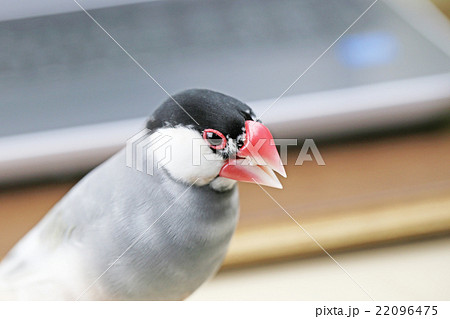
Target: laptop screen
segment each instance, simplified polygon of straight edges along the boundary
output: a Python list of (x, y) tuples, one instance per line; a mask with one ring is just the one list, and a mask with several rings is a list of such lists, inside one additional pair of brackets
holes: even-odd
[[(263, 0), (213, 1), (196, 0), (192, 1), (155, 1), (91, 10), (91, 14), (168, 92), (173, 93), (189, 88), (208, 88), (229, 94), (245, 101), (253, 101), (277, 97), (371, 4), (371, 0), (281, 0), (277, 1)], [(121, 120), (148, 116), (167, 96), (83, 11), (11, 20), (0, 22), (0, 115), (0, 137), (62, 128)], [(416, 31), (385, 4), (380, 1), (315, 64), (286, 95), (294, 95), (450, 72), (450, 58)]]

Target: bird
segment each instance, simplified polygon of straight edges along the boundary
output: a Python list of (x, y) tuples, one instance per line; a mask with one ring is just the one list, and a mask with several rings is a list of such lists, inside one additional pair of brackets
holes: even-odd
[[(239, 218), (239, 198), (237, 181), (255, 183), (277, 188), (283, 188), (275, 173), (287, 177), (269, 129), (263, 125), (248, 105), (230, 96), (207, 89), (188, 89), (172, 96), (162, 103), (147, 120), (143, 136), (149, 140), (167, 136), (162, 148), (156, 143), (148, 142), (153, 164), (162, 164), (149, 173), (127, 164), (130, 155), (128, 145), (87, 174), (46, 214), (40, 222), (13, 247), (0, 264), (0, 300), (184, 300), (217, 272), (223, 261)], [(135, 156), (135, 163), (141, 160)]]

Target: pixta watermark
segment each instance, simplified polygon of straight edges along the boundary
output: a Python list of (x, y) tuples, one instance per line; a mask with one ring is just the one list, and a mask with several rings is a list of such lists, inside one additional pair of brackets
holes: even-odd
[[(126, 147), (126, 166), (153, 176), (156, 170), (160, 169), (172, 161), (174, 152), (172, 148), (179, 147), (185, 148), (187, 153), (191, 155), (191, 161), (185, 165), (199, 166), (206, 161), (223, 161), (224, 158), (216, 156), (216, 152), (211, 150), (211, 145), (209, 145), (201, 138), (193, 138), (191, 145), (179, 145), (171, 143), (174, 137), (158, 132), (153, 132), (148, 129), (144, 129), (127, 140)], [(288, 165), (288, 147), (292, 148), (301, 145), (300, 151), (296, 157), (295, 166), (300, 166), (307, 162), (314, 162), (321, 167), (326, 164), (317, 146), (313, 139), (307, 139), (301, 140), (300, 139), (259, 139), (255, 145), (247, 145), (250, 155), (245, 157), (245, 161), (239, 163), (239, 165), (258, 165), (263, 166), (267, 165), (259, 151), (265, 143), (269, 143), (278, 147), (280, 158), (283, 165)], [(224, 152), (229, 151), (228, 158), (239, 158), (238, 147), (231, 151), (225, 147)]]

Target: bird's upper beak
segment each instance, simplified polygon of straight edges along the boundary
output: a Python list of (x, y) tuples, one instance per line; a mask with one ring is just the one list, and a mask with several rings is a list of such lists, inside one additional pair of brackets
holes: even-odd
[(246, 133), (244, 145), (239, 150), (236, 158), (230, 158), (221, 169), (219, 176), (245, 182), (250, 182), (277, 188), (283, 188), (273, 171), (277, 172), (285, 178), (286, 174), (271, 134), (267, 127), (260, 123), (255, 121), (246, 121), (245, 124)]

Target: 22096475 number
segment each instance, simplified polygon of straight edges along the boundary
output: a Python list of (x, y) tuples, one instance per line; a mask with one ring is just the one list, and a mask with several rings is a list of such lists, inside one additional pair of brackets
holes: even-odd
[(437, 306), (382, 306), (376, 306), (377, 310), (376, 315), (404, 315), (430, 315), (434, 316), (437, 315)]

